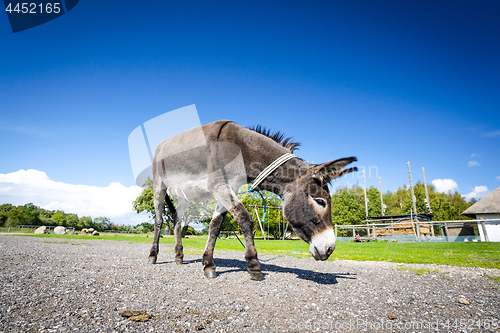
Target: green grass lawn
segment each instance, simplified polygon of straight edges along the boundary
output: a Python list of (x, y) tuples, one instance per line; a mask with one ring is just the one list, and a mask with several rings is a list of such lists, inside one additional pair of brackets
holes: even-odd
[[(436, 264), (460, 266), (494, 268), (500, 269), (500, 243), (492, 242), (457, 242), (423, 243), (369, 242), (370, 243), (337, 242), (336, 248), (329, 260), (344, 259), (363, 261), (385, 261), (399, 263), (418, 264)], [(308, 251), (308, 244), (300, 240), (268, 240), (256, 239), (255, 243), (260, 256), (267, 258), (271, 255), (279, 255), (291, 252), (291, 256), (312, 258)], [(101, 239), (105, 240), (126, 241), (134, 243), (152, 243), (152, 238), (141, 235), (129, 236), (125, 235), (95, 236), (79, 235), (75, 236), (69, 235), (36, 235), (31, 234), (26, 236), (75, 240)], [(189, 237), (183, 240), (184, 248), (197, 254), (205, 247), (206, 237)], [(217, 239), (216, 250), (223, 250), (243, 251), (241, 244), (235, 239)], [(159, 244), (175, 244), (172, 236), (162, 237)]]

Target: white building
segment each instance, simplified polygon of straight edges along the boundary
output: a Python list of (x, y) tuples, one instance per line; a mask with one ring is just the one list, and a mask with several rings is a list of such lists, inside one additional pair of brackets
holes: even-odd
[[(484, 225), (489, 242), (490, 241), (500, 242), (500, 187), (487, 195), (467, 209), (461, 214), (473, 217), (479, 220), (484, 220)], [(478, 228), (480, 233), (481, 241), (485, 241), (485, 237), (482, 225), (479, 221), (478, 224)]]

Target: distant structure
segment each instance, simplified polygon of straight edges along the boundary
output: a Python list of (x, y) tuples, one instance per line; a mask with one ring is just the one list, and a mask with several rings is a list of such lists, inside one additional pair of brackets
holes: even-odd
[(467, 209), (461, 214), (475, 218), (478, 220), (484, 220), (484, 224), (478, 223), (478, 229), (480, 233), (481, 241), (485, 241), (486, 240), (500, 242), (500, 186), (497, 189), (487, 195)]

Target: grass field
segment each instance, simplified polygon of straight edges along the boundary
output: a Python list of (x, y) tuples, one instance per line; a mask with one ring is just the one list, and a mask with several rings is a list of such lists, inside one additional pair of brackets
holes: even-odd
[[(426, 243), (398, 243), (378, 242), (360, 243), (338, 242), (335, 250), (329, 260), (344, 259), (362, 261), (383, 261), (412, 264), (435, 264), (474, 267), (495, 268), (500, 269), (500, 243), (492, 242), (458, 242)], [(308, 250), (308, 244), (300, 240), (268, 240), (256, 239), (255, 243), (258, 251), (261, 256), (288, 254), (295, 257), (313, 259)], [(94, 239), (121, 241), (126, 241), (134, 243), (152, 243), (152, 238), (144, 235), (105, 235), (101, 236), (71, 235), (38, 235), (28, 234), (22, 236), (65, 239), (71, 240)], [(186, 253), (201, 254), (206, 242), (206, 237), (196, 237), (190, 236), (182, 240)], [(235, 239), (217, 239), (216, 250), (244, 251), (242, 245)], [(160, 244), (175, 244), (172, 236), (161, 238)]]

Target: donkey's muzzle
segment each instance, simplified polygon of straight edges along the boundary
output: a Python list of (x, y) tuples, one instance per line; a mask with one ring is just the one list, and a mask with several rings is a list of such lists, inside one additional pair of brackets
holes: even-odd
[(336, 240), (335, 235), (332, 229), (328, 228), (313, 237), (310, 243), (309, 251), (316, 260), (327, 260), (333, 252), (335, 248)]

